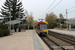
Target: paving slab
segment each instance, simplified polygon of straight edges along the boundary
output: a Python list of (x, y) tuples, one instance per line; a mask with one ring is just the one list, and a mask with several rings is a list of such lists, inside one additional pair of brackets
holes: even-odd
[[(47, 47), (41, 39), (39, 41), (39, 38), (35, 31), (33, 30), (28, 30), (30, 31), (26, 30), (25, 32), (18, 32), (12, 33), (12, 35), (4, 37), (0, 37), (0, 50), (48, 50), (48, 48)], [(43, 42), (40, 42), (41, 41)], [(43, 47), (43, 45), (44, 45), (44, 46)]]
[(36, 50), (34, 49), (33, 36), (33, 30), (28, 30), (30, 31), (20, 32), (12, 33), (12, 35), (4, 37), (1, 37), (0, 40), (0, 50)]

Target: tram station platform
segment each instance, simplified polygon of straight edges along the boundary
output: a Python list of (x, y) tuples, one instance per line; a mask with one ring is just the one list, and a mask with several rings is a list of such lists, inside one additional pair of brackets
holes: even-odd
[(63, 34), (68, 36), (75, 37), (75, 31), (64, 30), (52, 29), (47, 29), (50, 31), (56, 32), (60, 34)]
[(30, 31), (26, 30), (25, 32), (19, 32), (11, 33), (13, 34), (8, 36), (2, 37), (0, 37), (0, 50), (49, 50), (49, 48), (47, 46), (36, 33), (34, 30), (28, 30)]

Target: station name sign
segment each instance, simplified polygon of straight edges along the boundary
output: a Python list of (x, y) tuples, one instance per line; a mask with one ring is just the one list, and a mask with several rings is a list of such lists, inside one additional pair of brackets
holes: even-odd
[(56, 23), (60, 25), (62, 23)]
[(23, 24), (26, 25), (30, 25), (27, 23)]

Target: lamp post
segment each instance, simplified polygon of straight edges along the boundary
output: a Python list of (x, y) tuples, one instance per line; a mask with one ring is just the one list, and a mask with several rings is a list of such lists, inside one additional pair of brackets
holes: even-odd
[(10, 12), (10, 35), (11, 33), (11, 10)]
[[(67, 8), (66, 11), (66, 22), (67, 20), (67, 16), (68, 12), (67, 14)], [(66, 24), (67, 26), (67, 31), (68, 29), (68, 24)]]
[[(19, 10), (19, 15), (17, 16), (19, 16), (18, 20), (20, 21), (20, 8), (18, 8)], [(18, 32), (20, 28), (19, 29), (20, 23), (18, 23)]]
[(10, 24), (10, 35), (11, 33), (11, 14), (10, 3), (9, 4), (9, 12)]

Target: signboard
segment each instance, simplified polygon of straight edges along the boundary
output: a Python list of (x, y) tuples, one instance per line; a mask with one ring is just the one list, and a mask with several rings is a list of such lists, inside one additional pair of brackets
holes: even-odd
[(28, 25), (28, 32), (29, 30), (29, 23), (24, 23), (24, 25)]
[(26, 25), (30, 25), (27, 23), (23, 24)]
[(56, 23), (60, 25), (62, 23)]

